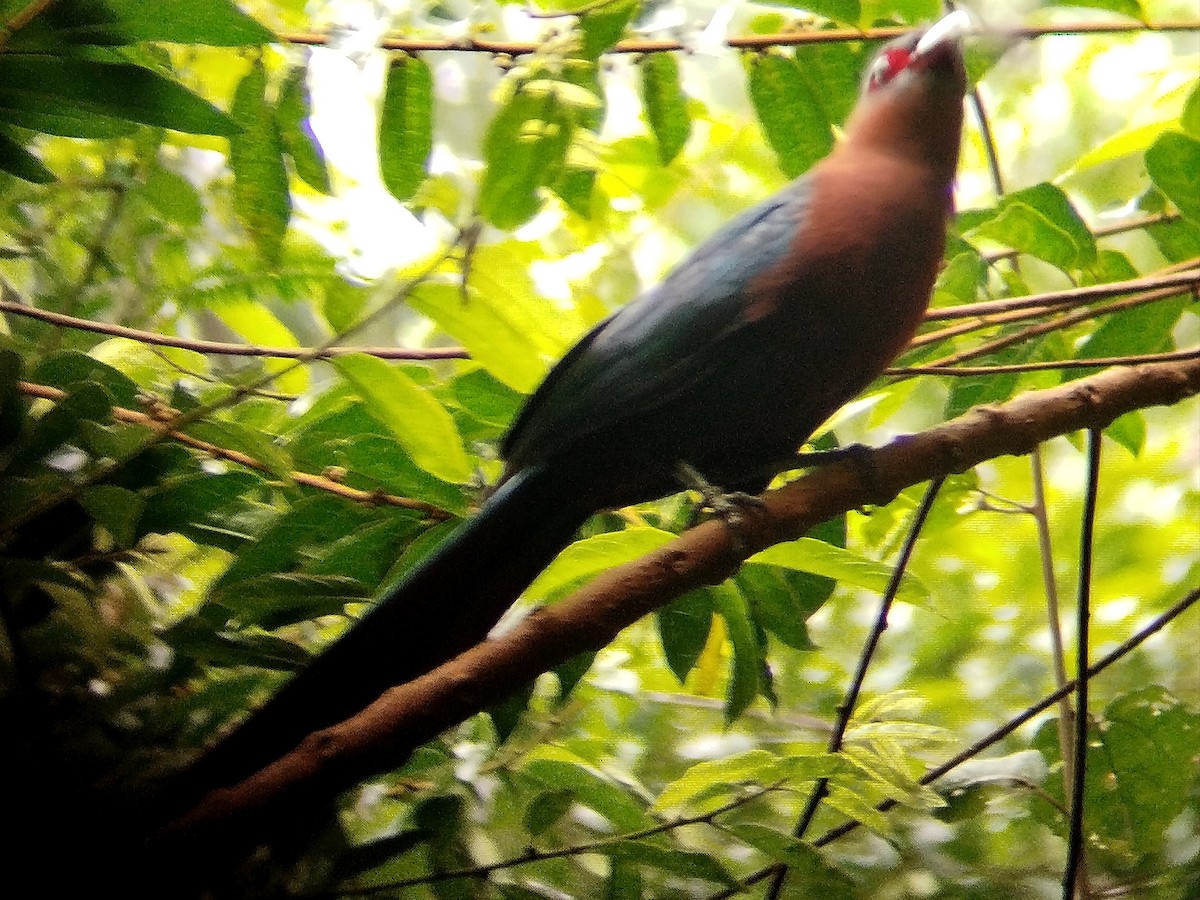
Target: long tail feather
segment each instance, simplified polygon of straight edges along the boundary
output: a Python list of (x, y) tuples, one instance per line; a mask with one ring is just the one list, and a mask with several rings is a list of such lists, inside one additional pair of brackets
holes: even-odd
[(362, 710), (392, 685), (410, 681), (484, 639), (508, 607), (569, 540), (591, 511), (573, 503), (569, 478), (543, 465), (520, 471), (501, 486), (479, 511), (345, 634), (195, 764), (185, 776), (187, 803), (215, 787), (236, 783), (293, 749), (311, 732), (343, 720)]

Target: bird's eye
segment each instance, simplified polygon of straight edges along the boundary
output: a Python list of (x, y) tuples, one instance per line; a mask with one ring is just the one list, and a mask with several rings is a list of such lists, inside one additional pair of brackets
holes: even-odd
[(894, 77), (908, 65), (911, 60), (912, 55), (909, 51), (902, 48), (895, 47), (886, 50), (882, 53), (872, 62), (868, 71), (867, 82), (868, 90), (875, 90), (890, 82)]

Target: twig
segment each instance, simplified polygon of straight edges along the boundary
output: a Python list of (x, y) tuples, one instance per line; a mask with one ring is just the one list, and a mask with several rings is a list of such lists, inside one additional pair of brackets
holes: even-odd
[[(144, 426), (159, 434), (216, 458), (269, 474), (275, 474), (275, 470), (265, 463), (244, 453), (207, 442), (179, 431), (172, 419), (166, 421), (135, 410), (114, 406), (112, 410), (113, 419), (130, 424)], [(392, 495), (379, 491), (366, 491), (346, 486), (329, 478), (298, 471), (289, 471), (286, 476), (295, 483), (322, 490), (355, 502), (374, 505), (385, 505), (415, 510), (439, 521), (454, 517), (447, 510), (425, 501)], [(66, 392), (53, 387), (18, 380), (16, 389), (24, 395), (59, 402), (67, 396)]]
[[(909, 26), (867, 29), (844, 28), (823, 30), (781, 32), (772, 34), (735, 36), (727, 39), (725, 45), (733, 49), (760, 50), (775, 46), (792, 46), (821, 43), (841, 43), (855, 41), (885, 41), (911, 32)], [(1051, 35), (1086, 35), (1140, 33), (1149, 31), (1168, 32), (1200, 31), (1200, 20), (1184, 20), (1175, 22), (1076, 22), (1039, 26), (1026, 26), (993, 30), (989, 33), (1000, 39), (1016, 41)], [(435, 51), (484, 53), (494, 55), (517, 56), (535, 53), (543, 46), (537, 42), (498, 41), (471, 37), (458, 39), (385, 38), (378, 45), (381, 49), (414, 53)], [(669, 39), (631, 39), (618, 42), (607, 52), (619, 54), (637, 54), (688, 50), (687, 43)], [(327, 34), (319, 32), (287, 32), (278, 34), (281, 41), (301, 45), (325, 45), (329, 39)]]
[[(837, 753), (842, 750), (846, 731), (866, 677), (868, 668), (887, 625), (888, 616), (917, 540), (944, 480), (939, 476), (931, 481), (917, 511), (891, 575), (872, 628), (860, 656), (846, 696), (838, 710), (838, 716), (827, 746), (828, 753)], [(814, 785), (804, 809), (793, 831), (793, 835), (798, 839), (804, 838), (822, 800), (829, 794), (829, 778), (823, 777)], [(779, 900), (789, 868), (785, 865), (778, 870), (766, 895), (766, 900)]]
[(1138, 365), (1146, 363), (1189, 360), (1200, 356), (1200, 347), (1186, 350), (1115, 357), (1100, 357), (1088, 359), (1055, 360), (1032, 363), (1008, 364), (985, 366), (949, 366), (941, 365), (894, 367), (885, 370), (884, 375), (898, 377), (930, 374), (966, 377), (973, 376), (1051, 370), (1056, 370)]
[(1005, 348), (1054, 331), (1060, 330), (1090, 319), (1177, 296), (1182, 292), (1182, 288), (1164, 288), (1138, 294), (1132, 297), (1097, 307), (1090, 307), (1063, 314), (1047, 322), (1031, 326), (957, 353), (937, 359), (927, 364), (930, 367), (950, 366), (959, 362), (990, 354)]
[(407, 887), (463, 879), (480, 879), (494, 872), (542, 861), (596, 852), (624, 842), (641, 839), (695, 824), (713, 824), (718, 817), (758, 799), (772, 791), (774, 787), (765, 787), (737, 798), (712, 811), (687, 817), (682, 817), (634, 832), (602, 838), (595, 841), (552, 850), (537, 851), (532, 849), (525, 855), (469, 868), (435, 872), (428, 875), (397, 880), (359, 888), (339, 887), (334, 896), (360, 896)]
[(32, 0), (27, 5), (16, 13), (0, 26), (0, 52), (2, 52), (8, 41), (16, 32), (30, 24), (35, 18), (43, 13), (57, 2), (57, 0)]
[[(1059, 688), (968, 747), (925, 774), (918, 782), (922, 785), (929, 785), (997, 743), (1057, 703), (1076, 689), (1076, 680), (1072, 679)], [(1143, 629), (1132, 636), (1098, 661), (1086, 669), (1086, 680), (1094, 679), (1200, 600), (1200, 588), (1195, 588), (1187, 594)], [(859, 827), (861, 823), (849, 822), (831, 830), (813, 842), (815, 847), (825, 846)], [(897, 806), (899, 802), (889, 798), (875, 807), (882, 812)]]
[(1117, 282), (1054, 291), (1020, 297), (995, 300), (949, 307), (930, 309), (924, 316), (924, 321), (937, 321), (976, 317), (1034, 307), (1052, 308), (1075, 305), (1093, 300), (1170, 287), (1185, 288), (1200, 288), (1200, 268), (1166, 275), (1158, 275)]
[(1084, 890), (1079, 878), (1083, 859), (1083, 822), (1085, 810), (1085, 790), (1089, 719), (1088, 710), (1088, 671), (1091, 577), (1093, 560), (1094, 528), (1098, 489), (1102, 432), (1091, 428), (1088, 432), (1087, 458), (1088, 464), (1086, 490), (1081, 531), (1077, 599), (1077, 673), (1085, 673), (1077, 678), (1075, 710), (1075, 733), (1067, 860), (1063, 877), (1063, 900), (1071, 900)]
[(79, 318), (8, 301), (0, 301), (0, 311), (36, 319), (63, 327), (130, 339), (145, 344), (182, 349), (204, 354), (291, 359), (307, 361), (326, 359), (344, 355), (363, 354), (383, 359), (404, 360), (425, 360), (467, 358), (469, 354), (462, 347), (432, 348), (411, 348), (328, 346), (313, 348), (270, 347), (255, 345), (180, 338), (114, 324)]
[[(924, 786), (931, 784), (964, 763), (976, 757), (1070, 694), (1076, 683), (1072, 680), (962, 751), (926, 773), (918, 782)], [(1196, 588), (1141, 630), (1089, 668), (1086, 675), (1090, 679), (1095, 678), (1160, 630), (1200, 600), (1200, 588)], [(739, 895), (745, 889), (773, 876), (783, 865), (776, 863), (753, 872), (742, 879), (738, 888), (726, 889), (707, 896), (704, 900), (724, 900)], [(862, 824), (857, 821), (849, 821), (827, 832), (812, 842), (814, 847), (824, 847), (858, 829)], [(889, 798), (876, 805), (875, 810), (885, 812), (899, 805), (899, 801)]]

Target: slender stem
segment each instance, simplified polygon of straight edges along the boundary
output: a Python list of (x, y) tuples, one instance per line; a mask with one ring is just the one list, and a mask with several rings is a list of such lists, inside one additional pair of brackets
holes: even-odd
[(1090, 611), (1090, 593), (1093, 557), (1094, 525), (1099, 479), (1102, 431), (1092, 428), (1088, 432), (1088, 475), (1081, 533), (1077, 615), (1077, 672), (1081, 673), (1077, 680), (1073, 781), (1071, 796), (1067, 862), (1063, 879), (1063, 900), (1087, 896), (1079, 877), (1083, 862), (1083, 828), (1088, 737), (1088, 647)]
[[(888, 27), (869, 29), (846, 28), (822, 30), (789, 31), (772, 34), (734, 36), (726, 40), (726, 45), (735, 49), (757, 50), (775, 46), (791, 46), (818, 43), (842, 43), (867, 40), (876, 41), (888, 40), (909, 33), (910, 27)], [(1084, 35), (1159, 32), (1186, 32), (1200, 30), (1200, 19), (1168, 22), (1066, 22), (1058, 24), (997, 29), (989, 33), (1010, 40), (1032, 39), (1046, 35)], [(427, 39), (385, 38), (379, 45), (382, 49), (414, 53), (434, 51), (480, 53), (509, 56), (517, 56), (535, 53), (543, 46), (537, 42), (500, 41), (469, 37), (457, 39)], [(618, 42), (607, 53), (635, 54), (688, 50), (687, 45), (681, 41), (666, 39), (631, 39)], [(329, 36), (320, 32), (293, 32), (279, 34), (280, 41), (302, 45), (324, 45)]]
[[(866, 674), (887, 624), (888, 616), (918, 538), (943, 482), (941, 477), (930, 482), (912, 523), (882, 599), (878, 613), (860, 657), (846, 696), (838, 711), (838, 716), (827, 746), (828, 753), (841, 752), (846, 731), (866, 678)], [(816, 814), (819, 805), (829, 792), (829, 779), (823, 777), (817, 782), (793, 831), (795, 838), (803, 838)], [(767, 900), (778, 900), (786, 880), (788, 870), (786, 866), (780, 866), (766, 895)]]
[(1138, 365), (1146, 363), (1188, 360), (1200, 357), (1200, 347), (1186, 350), (1116, 357), (1100, 357), (1088, 359), (1053, 360), (1034, 363), (1008, 364), (985, 366), (927, 366), (893, 367), (885, 370), (884, 375), (894, 377), (906, 377), (926, 374), (967, 377), (989, 374), (1002, 374), (1037, 371), (1044, 371)]
[(410, 360), (424, 360), (466, 358), (469, 353), (462, 347), (432, 348), (404, 348), (384, 347), (328, 346), (316, 348), (292, 347), (267, 347), (251, 344), (230, 343), (174, 337), (120, 325), (89, 320), (0, 299), (0, 311), (39, 320), (62, 327), (125, 338), (146, 344), (191, 350), (200, 354), (279, 358), (308, 361), (352, 354), (363, 354), (385, 359)]
[[(1043, 582), (1047, 600), (1048, 627), (1051, 643), (1056, 687), (1060, 689), (1068, 682), (1065, 659), (1066, 655), (1062, 632), (1059, 598), (1053, 567), (1053, 556), (1044, 485), (1044, 467), (1040, 445), (1031, 452), (1031, 463), (1034, 501), (1031, 508), (1037, 526)], [(1074, 760), (1070, 753), (1072, 724), (1075, 720), (1075, 714), (1068, 695), (1059, 700), (1059, 714), (1057, 732), (1061, 757), (1064, 763), (1063, 772), (1064, 796), (1071, 796), (1076, 781)], [(1078, 880), (1086, 895), (1087, 887), (1086, 867), (1080, 869)]]
[[(1076, 689), (1076, 680), (1072, 679), (1061, 688), (1048, 695), (965, 749), (926, 773), (918, 782), (922, 785), (930, 784), (1000, 741), (1057, 703)], [(1146, 626), (1086, 670), (1086, 679), (1093, 679), (1135, 649), (1200, 600), (1200, 588), (1195, 588)], [(812, 842), (815, 847), (824, 846), (857, 829), (861, 822), (848, 822), (831, 830)], [(888, 799), (877, 805), (876, 809), (882, 812), (898, 806), (898, 801)]]

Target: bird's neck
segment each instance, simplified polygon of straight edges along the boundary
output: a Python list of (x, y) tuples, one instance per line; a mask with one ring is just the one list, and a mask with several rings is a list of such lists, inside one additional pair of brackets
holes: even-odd
[(928, 170), (930, 177), (949, 191), (957, 168), (963, 115), (961, 98), (955, 95), (941, 98), (915, 93), (909, 96), (861, 104), (847, 124), (844, 148), (848, 152), (877, 153), (910, 161)]

